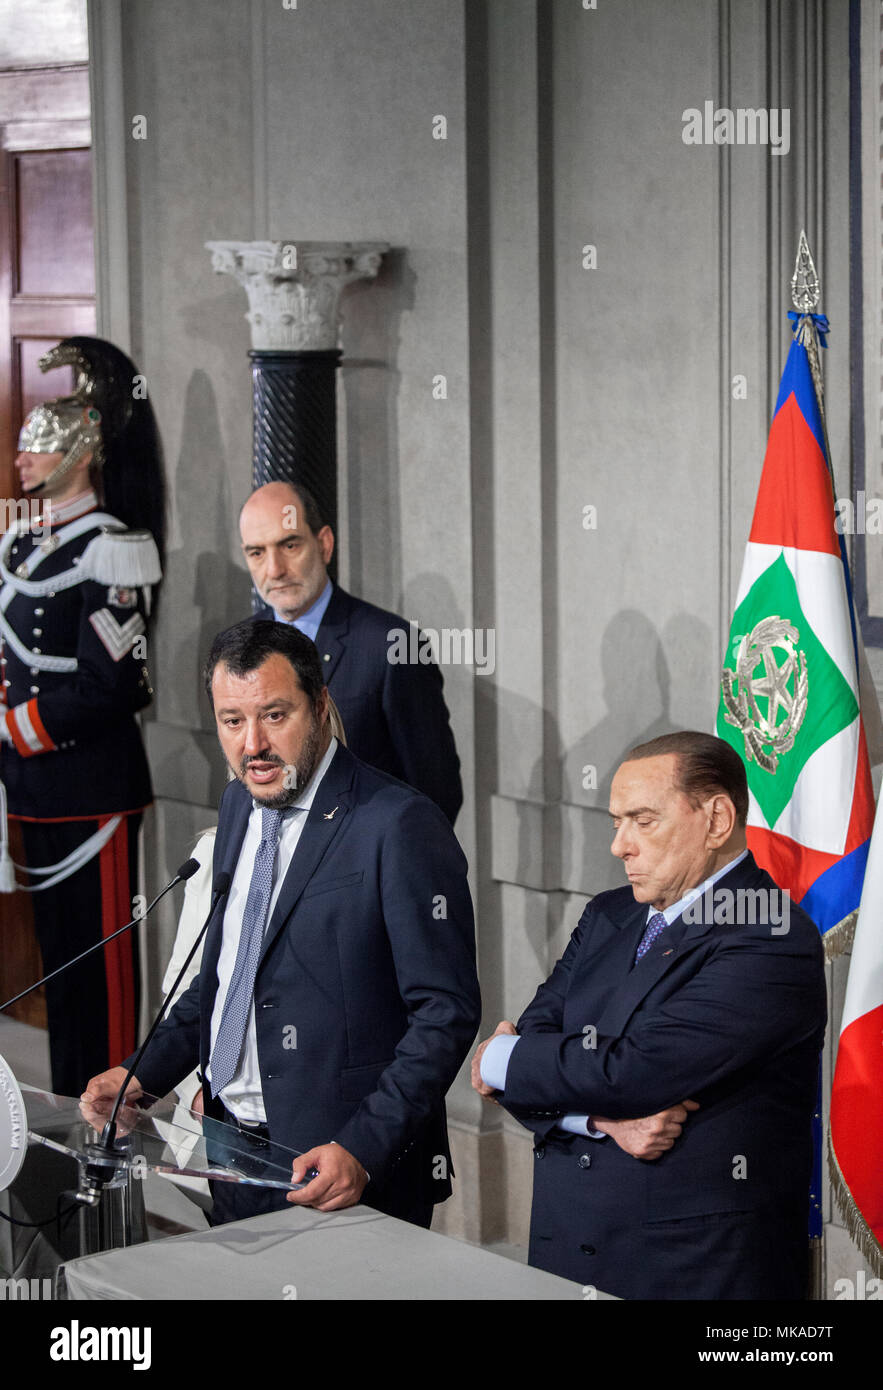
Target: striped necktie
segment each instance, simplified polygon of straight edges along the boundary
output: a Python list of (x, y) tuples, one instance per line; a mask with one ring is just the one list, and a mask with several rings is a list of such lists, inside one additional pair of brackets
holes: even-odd
[(231, 1081), (237, 1070), (246, 1034), (253, 996), (254, 985), (272, 892), (274, 871), (283, 814), (282, 810), (262, 808), (262, 827), (261, 838), (255, 857), (251, 881), (244, 911), (236, 959), (223, 1008), (217, 1036), (211, 1057), (211, 1093), (214, 1098)]

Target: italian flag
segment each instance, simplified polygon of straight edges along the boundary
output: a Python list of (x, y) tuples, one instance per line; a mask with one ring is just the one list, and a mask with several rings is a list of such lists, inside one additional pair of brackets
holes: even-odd
[(875, 825), (852, 951), (831, 1098), (829, 1142), (829, 1164), (835, 1193), (851, 1236), (879, 1277), (883, 1277), (883, 821)]
[(830, 955), (847, 943), (858, 911), (874, 816), (874, 803), (866, 741), (859, 704), (857, 642), (845, 548), (835, 528), (833, 483), (801, 319), (789, 351), (774, 414), (723, 667), (717, 734), (733, 745), (745, 762), (749, 787), (748, 845), (757, 861), (817, 923)]
[(806, 343), (823, 319), (794, 315), (795, 329), (776, 404), (723, 668), (717, 730), (745, 761), (750, 795), (747, 839), (755, 859), (817, 923), (830, 957), (855, 938), (832, 1093), (829, 1151), (833, 1187), (853, 1239), (880, 1272), (883, 1225), (883, 829), (877, 836), (872, 864), (868, 859), (875, 814), (869, 760), (859, 696), (859, 649), (844, 542), (834, 526), (834, 486)]

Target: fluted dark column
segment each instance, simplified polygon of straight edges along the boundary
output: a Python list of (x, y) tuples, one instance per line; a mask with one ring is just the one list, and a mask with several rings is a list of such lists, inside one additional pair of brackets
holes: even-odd
[(336, 372), (342, 355), (338, 345), (340, 292), (348, 282), (376, 276), (387, 243), (320, 243), (291, 240), (287, 242), (208, 242), (215, 270), (232, 274), (247, 291), (252, 335), (253, 417), (253, 487), (276, 479), (304, 485), (315, 496), (324, 520), (337, 530)]
[(253, 383), (253, 488), (280, 479), (305, 486), (315, 497), (324, 521), (337, 531), (336, 373), (342, 352), (338, 348), (324, 351), (279, 352), (253, 349), (250, 353)]

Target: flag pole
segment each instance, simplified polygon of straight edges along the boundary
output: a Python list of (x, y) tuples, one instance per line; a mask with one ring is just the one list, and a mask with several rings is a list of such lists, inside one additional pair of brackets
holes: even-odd
[(824, 392), (820, 361), (818, 328), (812, 316), (817, 313), (821, 295), (819, 278), (810, 250), (805, 230), (801, 230), (794, 272), (790, 282), (793, 308), (800, 317), (796, 334), (797, 339), (807, 350), (821, 420), (828, 463), (830, 469), (831, 459), (824, 409)]
[[(824, 390), (819, 347), (820, 343), (818, 306), (821, 298), (820, 282), (805, 232), (801, 229), (794, 272), (790, 281), (793, 307), (798, 317), (794, 337), (806, 350), (819, 412), (827, 466), (832, 492), (832, 504), (836, 503), (832, 456), (827, 428), (824, 400)], [(857, 907), (825, 933), (825, 960), (831, 960), (851, 946), (858, 915)], [(856, 689), (861, 692), (861, 677), (857, 636), (855, 629), (849, 572), (844, 542), (841, 535), (840, 539), (853, 633), (853, 643), (856, 666)], [(822, 318), (823, 328), (827, 331), (826, 321)]]
[[(793, 308), (799, 316), (794, 336), (806, 349), (818, 407), (834, 504), (833, 467), (824, 406), (824, 391), (819, 348), (820, 339), (816, 318), (821, 295), (819, 278), (811, 253), (805, 231), (801, 229), (794, 271), (790, 282)], [(813, 1159), (810, 1198), (808, 1294), (810, 1301), (823, 1300), (823, 1219), (821, 1200), (823, 1137), (822, 1120), (821, 1066), (816, 1104), (813, 1116)], [(857, 911), (831, 930), (837, 933), (839, 950), (844, 948), (854, 928)]]

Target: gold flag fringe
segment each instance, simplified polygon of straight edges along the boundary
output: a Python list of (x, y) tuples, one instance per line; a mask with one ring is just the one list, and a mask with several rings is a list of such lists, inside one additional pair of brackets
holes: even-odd
[(831, 929), (824, 934), (824, 949), (826, 962), (830, 962), (847, 950), (851, 948), (858, 916), (858, 909), (855, 909)]
[(828, 1137), (828, 1163), (830, 1180), (837, 1205), (844, 1220), (848, 1234), (876, 1277), (883, 1278), (883, 1249), (866, 1222), (854, 1199), (840, 1167), (834, 1150), (829, 1128)]

